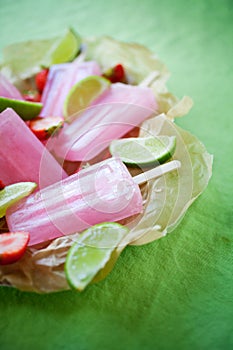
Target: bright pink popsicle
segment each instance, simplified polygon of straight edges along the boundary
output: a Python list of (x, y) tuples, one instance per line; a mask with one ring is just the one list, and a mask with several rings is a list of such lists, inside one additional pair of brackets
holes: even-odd
[(35, 136), (24, 122), (12, 109), (9, 108), (0, 113), (0, 180), (6, 185), (23, 181), (29, 181), (36, 182), (41, 189), (66, 177), (67, 175), (59, 164)]
[(26, 231), (30, 232), (30, 240), (29, 244), (32, 245), (64, 235), (82, 231), (88, 227), (95, 224), (107, 221), (117, 221), (138, 213), (142, 212), (142, 198), (139, 187), (133, 180), (125, 165), (119, 159), (111, 158), (91, 166), (69, 177), (62, 181), (45, 188), (38, 193), (34, 193), (14, 206), (10, 208), (7, 214), (7, 221), (10, 231)]
[(43, 108), (39, 116), (58, 116), (63, 117), (63, 106), (67, 95), (74, 84), (83, 79), (91, 75), (101, 75), (101, 71), (100, 68), (96, 62), (92, 61), (85, 62), (73, 61), (72, 63), (68, 63), (64, 64), (54, 65), (50, 68), (45, 88), (43, 92), (42, 97)]
[(121, 137), (136, 126), (141, 123), (157, 110), (157, 104), (153, 93), (150, 88), (137, 86), (132, 86), (119, 83), (111, 85), (110, 89), (103, 95), (99, 97), (89, 109), (85, 111), (75, 120), (70, 124), (65, 126), (57, 139), (50, 142), (54, 141), (53, 148), (57, 156), (72, 161), (86, 161), (91, 159), (97, 155), (108, 146), (113, 139), (117, 139)]

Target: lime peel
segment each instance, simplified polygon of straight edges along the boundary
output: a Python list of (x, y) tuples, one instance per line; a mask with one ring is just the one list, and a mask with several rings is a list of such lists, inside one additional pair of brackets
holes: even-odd
[(129, 232), (128, 228), (117, 223), (111, 222), (107, 222), (92, 226), (79, 235), (76, 241), (70, 249), (67, 255), (65, 265), (65, 272), (67, 280), (70, 286), (75, 289), (81, 291), (92, 281), (95, 276), (106, 264), (109, 260), (112, 253), (119, 244), (125, 235)]
[(13, 99), (2, 97), (0, 97), (0, 112), (1, 112), (7, 108), (11, 108), (24, 120), (30, 120), (38, 116), (43, 106), (41, 103), (36, 102), (32, 102), (21, 100)]
[(176, 146), (176, 136), (150, 136), (148, 137), (128, 138), (116, 140), (112, 141), (110, 145), (110, 152), (112, 156), (116, 156), (120, 157), (123, 162), (132, 166), (148, 167), (153, 166), (159, 163), (161, 164), (165, 162), (171, 158), (174, 153)]
[(33, 192), (33, 191), (37, 186), (37, 184), (33, 182), (20, 182), (10, 185), (6, 186), (5, 188), (0, 191), (0, 218), (2, 218), (6, 213), (7, 209), (21, 199), (27, 196)]

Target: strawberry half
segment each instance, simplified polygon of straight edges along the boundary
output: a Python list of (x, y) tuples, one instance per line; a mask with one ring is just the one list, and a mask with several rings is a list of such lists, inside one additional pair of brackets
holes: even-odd
[(17, 261), (24, 255), (29, 239), (29, 233), (27, 232), (11, 232), (9, 233), (4, 233), (0, 234), (0, 265), (4, 265), (11, 264)]
[(141, 127), (137, 126), (132, 129), (121, 138), (139, 137), (140, 128)]
[(43, 69), (43, 70), (36, 74), (35, 79), (36, 86), (39, 92), (42, 93), (46, 83), (49, 70), (47, 69)]
[(125, 72), (124, 68), (122, 64), (117, 64), (117, 65), (109, 69), (105, 72), (104, 72), (103, 76), (109, 80), (112, 82), (110, 83), (118, 83), (116, 82), (126, 83), (127, 81)]
[(43, 118), (41, 117), (37, 117), (29, 122), (29, 127), (33, 133), (37, 136), (37, 138), (41, 140), (41, 141), (46, 140), (51, 136), (55, 136), (63, 126), (64, 124), (64, 120), (60, 117), (47, 117)]

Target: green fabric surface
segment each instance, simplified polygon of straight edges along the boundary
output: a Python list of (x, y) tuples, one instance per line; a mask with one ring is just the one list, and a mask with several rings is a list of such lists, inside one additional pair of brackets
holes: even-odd
[(208, 187), (201, 197), (193, 204), (176, 230), (164, 238), (142, 247), (126, 247), (111, 274), (104, 281), (89, 287), (81, 294), (71, 291), (47, 295), (25, 293), (6, 287), (0, 287), (0, 348), (4, 350), (17, 349), (165, 349), (233, 349), (233, 296), (232, 177), (232, 115), (233, 51), (233, 2), (229, 0), (205, 0), (201, 1), (169, 0), (140, 0), (96, 1), (85, 0), (49, 1), (8, 1), (0, 0), (0, 20), (1, 26), (0, 49), (10, 43), (23, 40), (61, 34), (67, 26), (72, 26), (85, 36), (109, 34), (120, 40), (138, 42), (152, 48), (166, 64), (172, 73), (168, 86), (176, 96), (190, 95), (195, 103), (191, 113), (176, 123), (197, 136), (214, 156), (213, 176)]

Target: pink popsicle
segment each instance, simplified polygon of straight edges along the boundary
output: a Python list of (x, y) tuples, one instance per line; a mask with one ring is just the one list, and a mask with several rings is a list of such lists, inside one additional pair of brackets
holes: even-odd
[(146, 87), (132, 86), (119, 83), (112, 85), (108, 92), (98, 98), (93, 105), (70, 124), (65, 126), (57, 139), (50, 142), (54, 141), (53, 148), (57, 156), (72, 161), (86, 161), (91, 159), (97, 155), (108, 146), (112, 140), (121, 137), (136, 126), (143, 122), (147, 118), (157, 110), (157, 105), (152, 90)]
[(49, 116), (54, 116), (53, 112), (54, 106), (57, 102), (57, 98), (59, 95), (61, 87), (61, 82), (64, 75), (63, 75), (67, 68), (69, 67), (70, 63), (65, 63), (63, 64), (57, 64), (50, 67), (45, 86), (42, 94), (41, 101), (43, 103), (43, 107), (40, 113), (40, 116), (44, 117)]
[(142, 199), (139, 187), (134, 181), (124, 164), (119, 159), (112, 158), (91, 166), (69, 177), (64, 180), (45, 188), (38, 193), (34, 193), (14, 206), (9, 209), (7, 215), (7, 221), (10, 231), (26, 231), (30, 232), (30, 240), (29, 244), (32, 245), (64, 235), (82, 231), (88, 227), (95, 224), (107, 221), (117, 221), (138, 213), (142, 212)]
[(51, 67), (49, 72), (48, 77), (44, 91), (42, 97), (43, 108), (40, 115), (45, 117), (48, 116), (63, 116), (63, 107), (65, 99), (70, 90), (74, 84), (83, 79), (91, 75), (101, 75), (100, 69), (97, 63), (92, 61), (84, 62), (75, 61), (70, 63), (55, 65)]
[(6, 185), (22, 181), (29, 181), (36, 182), (40, 188), (42, 188), (58, 181), (67, 176), (63, 169), (53, 157), (29, 129), (25, 123), (12, 109), (9, 108), (0, 113), (0, 180)]

